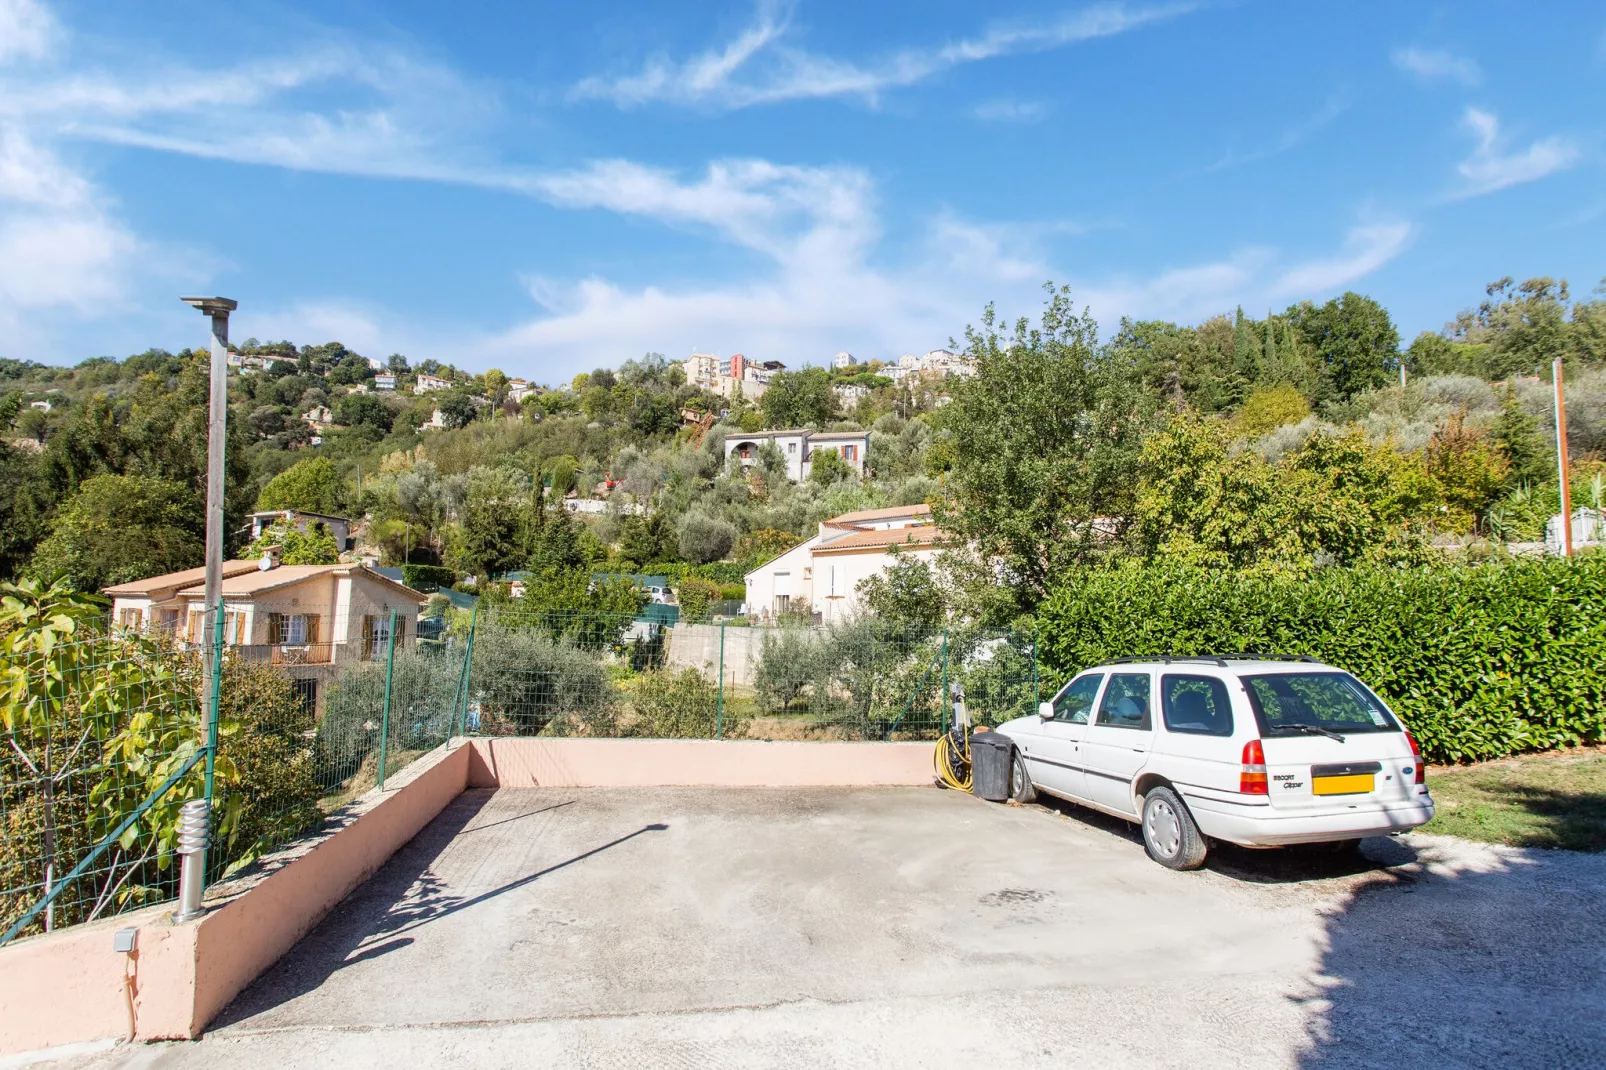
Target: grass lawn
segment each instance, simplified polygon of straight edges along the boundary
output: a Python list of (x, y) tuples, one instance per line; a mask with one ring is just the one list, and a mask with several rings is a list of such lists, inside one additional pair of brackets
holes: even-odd
[(1606, 749), (1595, 748), (1518, 757), (1467, 767), (1429, 768), (1427, 783), (1438, 807), (1436, 818), (1420, 831), (1508, 845), (1594, 851), (1606, 850)]

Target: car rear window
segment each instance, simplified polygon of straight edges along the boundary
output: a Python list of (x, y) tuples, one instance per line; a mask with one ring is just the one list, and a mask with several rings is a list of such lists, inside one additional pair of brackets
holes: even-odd
[(1282, 673), (1243, 677), (1263, 735), (1298, 734), (1301, 730), (1291, 726), (1306, 725), (1337, 733), (1398, 732), (1400, 728), (1382, 702), (1356, 678), (1343, 671)]

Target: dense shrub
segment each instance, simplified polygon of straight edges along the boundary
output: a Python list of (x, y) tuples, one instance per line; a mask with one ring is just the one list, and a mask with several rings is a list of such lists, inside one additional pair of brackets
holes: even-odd
[(1127, 655), (1259, 652), (1311, 656), (1353, 672), (1380, 693), (1404, 720), (1433, 761), (1466, 761), (1606, 740), (1606, 555), (1567, 560), (1536, 560), (1468, 567), (1321, 570), (1308, 579), (1136, 565), (1067, 575), (1040, 609), (1038, 620), (1045, 689), (1084, 666)]
[(681, 619), (688, 622), (696, 623), (705, 622), (708, 618), (710, 604), (720, 597), (720, 586), (712, 581), (693, 576), (687, 576), (679, 582), (676, 593), (681, 612)]
[(414, 564), (405, 564), (401, 566), (403, 584), (422, 593), (428, 593), (444, 588), (449, 588), (456, 582), (457, 576), (452, 569), (441, 566)]
[(721, 726), (716, 686), (695, 669), (686, 669), (679, 672), (661, 671), (644, 673), (634, 681), (631, 693), (631, 704), (635, 717), (621, 732), (628, 736), (660, 738), (713, 738), (720, 727), (724, 736), (739, 737), (746, 733), (746, 721), (727, 710)]

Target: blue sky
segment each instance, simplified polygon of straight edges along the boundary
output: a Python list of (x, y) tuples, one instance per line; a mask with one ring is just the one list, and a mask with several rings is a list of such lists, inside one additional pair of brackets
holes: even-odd
[(1356, 288), (1386, 303), (1407, 337), (1442, 324), (1499, 276), (1565, 275), (1581, 295), (1606, 274), (1606, 9), (1597, 4), (1179, 3), (653, 3), (191, 2), (148, 4), (0, 0), (0, 355), (59, 363), (204, 342), (204, 321), (175, 300), (180, 293), (220, 293), (240, 300), (233, 337), (343, 342), (371, 356), (399, 352), (553, 381), (655, 350), (679, 359), (692, 349), (818, 363), (840, 349), (879, 359), (943, 345), (993, 300), (1009, 316), (1036, 310), (1044, 279), (1068, 283), (1108, 331), (1122, 314), (1194, 322), (1240, 304), (1253, 313)]

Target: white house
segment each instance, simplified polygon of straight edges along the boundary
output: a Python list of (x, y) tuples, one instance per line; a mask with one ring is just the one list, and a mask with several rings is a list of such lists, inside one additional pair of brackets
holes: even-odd
[(756, 432), (731, 432), (725, 439), (725, 458), (737, 455), (745, 469), (755, 463), (764, 443), (773, 442), (786, 462), (788, 477), (795, 483), (807, 478), (812, 468), (812, 456), (816, 450), (830, 450), (838, 453), (860, 477), (864, 475), (864, 464), (869, 442), (869, 431), (835, 432), (817, 432), (806, 428)]
[(857, 365), (858, 361), (852, 354), (844, 351), (836, 354), (833, 362), (836, 369), (843, 369)]
[(316, 405), (303, 415), (303, 420), (311, 427), (315, 429), (325, 428), (331, 425), (333, 421), (333, 414), (331, 409), (324, 405)]
[(394, 391), (396, 387), (396, 376), (393, 374), (386, 373), (375, 375), (373, 382), (374, 389), (380, 391)]
[(840, 383), (833, 384), (832, 389), (839, 403), (846, 406), (870, 395), (870, 388), (857, 384), (847, 384)]
[(299, 510), (274, 510), (250, 513), (252, 541), (260, 538), (265, 530), (276, 524), (293, 527), (304, 534), (311, 527), (322, 526), (334, 540), (338, 550), (343, 551), (353, 548), (354, 544), (351, 533), (352, 523), (348, 518)]
[(770, 620), (782, 614), (811, 614), (826, 624), (849, 619), (858, 611), (857, 586), (869, 577), (883, 573), (895, 560), (893, 553), (929, 563), (939, 551), (940, 532), (931, 524), (930, 507), (925, 504), (852, 512), (821, 522), (817, 535), (747, 574), (744, 612), (752, 620)]
[(437, 376), (426, 374), (418, 374), (415, 379), (414, 394), (422, 394), (428, 392), (447, 390), (451, 385), (449, 380)]

